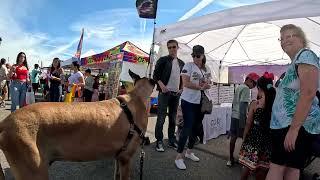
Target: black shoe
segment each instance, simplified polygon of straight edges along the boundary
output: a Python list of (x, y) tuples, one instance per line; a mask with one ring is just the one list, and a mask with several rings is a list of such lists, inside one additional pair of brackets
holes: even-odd
[(170, 148), (174, 148), (173, 149), (177, 150), (178, 146), (177, 143), (173, 142), (169, 143), (168, 142), (168, 147)]
[(150, 145), (150, 141), (149, 137), (144, 137), (144, 145)]

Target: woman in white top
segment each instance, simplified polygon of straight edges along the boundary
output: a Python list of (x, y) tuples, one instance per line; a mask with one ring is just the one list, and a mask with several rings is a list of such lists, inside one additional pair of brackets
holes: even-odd
[[(77, 85), (78, 88), (77, 89), (75, 93), (75, 98), (79, 98), (82, 96), (78, 94), (81, 92), (80, 88), (84, 86), (84, 77), (82, 73), (80, 71), (80, 66), (78, 62), (77, 61), (73, 61), (75, 62), (72, 62), (71, 68), (74, 72), (68, 79), (68, 91), (70, 92), (73, 85)], [(74, 100), (77, 101), (77, 99)]]
[(194, 161), (199, 161), (199, 158), (192, 153), (191, 150), (194, 146), (197, 135), (197, 131), (201, 125), (204, 115), (201, 111), (201, 107), (200, 103), (201, 99), (201, 91), (205, 91), (210, 88), (211, 76), (211, 72), (209, 68), (205, 65), (206, 59), (204, 53), (204, 49), (201, 45), (197, 45), (193, 47), (192, 58), (193, 56), (193, 62), (186, 63), (183, 69), (181, 74), (183, 83), (183, 91), (181, 95), (181, 106), (183, 115), (184, 123), (182, 131), (179, 138), (178, 147), (177, 151), (178, 153), (176, 157), (175, 164), (177, 168), (182, 170), (186, 169), (183, 159), (183, 155), (182, 155), (187, 139), (189, 138), (188, 148), (184, 156)]

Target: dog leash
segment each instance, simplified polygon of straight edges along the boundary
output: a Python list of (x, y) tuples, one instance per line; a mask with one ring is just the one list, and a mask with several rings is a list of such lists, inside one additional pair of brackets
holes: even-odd
[(121, 152), (125, 151), (133, 136), (135, 130), (139, 135), (139, 136), (142, 140), (141, 144), (140, 145), (141, 149), (140, 154), (140, 180), (144, 179), (143, 178), (143, 168), (145, 153), (143, 149), (144, 148), (145, 138), (144, 132), (134, 123), (133, 116), (130, 110), (127, 105), (121, 98), (117, 98), (120, 103), (120, 107), (122, 108), (125, 113), (130, 124), (130, 126), (129, 133), (128, 133), (126, 141), (122, 148), (116, 153), (116, 158)]
[(143, 178), (143, 167), (145, 155), (144, 149), (143, 151), (145, 139), (143, 139), (141, 144), (140, 159), (140, 180), (144, 179)]

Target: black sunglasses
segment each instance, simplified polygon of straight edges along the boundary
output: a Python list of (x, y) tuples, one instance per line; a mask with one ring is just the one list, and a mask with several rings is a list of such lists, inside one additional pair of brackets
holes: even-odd
[(168, 46), (168, 49), (176, 49), (178, 47), (176, 46)]
[(200, 55), (196, 55), (192, 54), (192, 57), (194, 58), (197, 57), (195, 58), (200, 58), (202, 56)]

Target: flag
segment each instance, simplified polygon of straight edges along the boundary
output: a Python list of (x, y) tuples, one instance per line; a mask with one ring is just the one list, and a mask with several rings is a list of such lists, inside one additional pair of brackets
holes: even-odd
[(82, 46), (84, 31), (84, 29), (82, 29), (82, 31), (79, 43), (77, 49), (77, 50), (74, 57), (78, 59), (79, 61), (81, 54)]
[(156, 19), (157, 10), (157, 6), (158, 0), (136, 0), (136, 7), (140, 18), (155, 19)]

